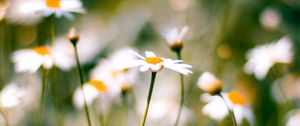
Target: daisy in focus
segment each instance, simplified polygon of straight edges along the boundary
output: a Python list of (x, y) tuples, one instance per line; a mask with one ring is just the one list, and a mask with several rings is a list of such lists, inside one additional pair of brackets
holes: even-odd
[(183, 46), (183, 39), (189, 28), (186, 26), (184, 26), (184, 27), (180, 29), (176, 28), (172, 28), (167, 30), (167, 31), (162, 33), (162, 34), (166, 41), (169, 47), (174, 51), (181, 51), (181, 50)]
[(23, 10), (28, 14), (37, 13), (41, 13), (45, 16), (51, 16), (53, 13), (57, 18), (64, 17), (65, 17), (69, 19), (74, 19), (74, 16), (70, 13), (85, 13), (85, 9), (84, 9), (80, 0), (29, 0), (24, 4), (22, 5), (21, 10)]
[(140, 66), (140, 71), (144, 72), (149, 70), (153, 72), (158, 72), (162, 70), (163, 68), (167, 68), (185, 75), (191, 74), (192, 72), (192, 71), (188, 69), (192, 68), (192, 66), (187, 64), (183, 64), (183, 61), (181, 60), (175, 60), (158, 57), (152, 52), (150, 51), (146, 51), (145, 53), (146, 57), (144, 57), (134, 52), (133, 53), (141, 59), (139, 60), (135, 60), (130, 63), (131, 67), (138, 66)]
[(12, 58), (13, 63), (15, 63), (15, 71), (19, 73), (20, 72), (26, 72), (33, 73), (37, 71), (40, 67), (43, 67), (45, 69), (49, 69), (53, 67), (53, 65), (55, 65), (61, 69), (64, 70), (68, 70), (73, 66), (74, 62), (72, 59), (68, 58), (66, 58), (65, 54), (53, 51), (51, 47), (41, 46), (30, 49), (24, 49), (16, 51), (13, 53)]
[[(225, 100), (229, 106), (233, 111), (234, 115), (238, 125), (242, 124), (243, 120), (246, 119), (249, 123), (250, 125), (254, 125), (254, 116), (252, 112), (250, 107), (247, 105), (245, 97), (239, 92), (236, 91), (232, 91), (227, 93), (222, 93), (223, 96), (225, 96)], [(224, 119), (228, 114), (229, 116), (228, 110), (226, 104), (222, 98), (217, 96), (212, 96), (208, 94), (203, 94), (201, 97), (201, 101), (208, 103), (202, 108), (202, 110), (203, 114), (207, 115), (207, 116), (216, 121), (220, 121)]]
[(274, 64), (279, 63), (285, 63), (287, 64), (292, 62), (293, 57), (292, 46), (292, 42), (286, 37), (282, 37), (278, 42), (259, 46), (249, 51), (247, 55), (248, 62), (246, 63), (244, 67), (244, 71), (249, 74), (254, 74), (256, 78), (261, 79), (265, 78), (269, 70)]

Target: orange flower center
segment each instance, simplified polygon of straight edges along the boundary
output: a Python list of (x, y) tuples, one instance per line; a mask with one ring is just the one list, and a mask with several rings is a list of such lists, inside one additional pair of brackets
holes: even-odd
[(164, 60), (158, 57), (148, 57), (150, 58), (146, 58), (145, 61), (150, 64), (157, 64), (163, 62)]
[(245, 104), (245, 100), (244, 96), (240, 93), (236, 91), (232, 91), (228, 93), (228, 96), (230, 100), (233, 104), (238, 104), (242, 105)]
[(60, 0), (46, 0), (46, 6), (50, 8), (60, 8)]
[(33, 49), (34, 51), (41, 55), (46, 55), (50, 54), (50, 52), (48, 48), (43, 46), (39, 47), (37, 47)]
[(98, 90), (101, 92), (104, 92), (106, 90), (106, 86), (105, 85), (102, 81), (95, 80), (91, 80), (87, 83), (93, 86)]

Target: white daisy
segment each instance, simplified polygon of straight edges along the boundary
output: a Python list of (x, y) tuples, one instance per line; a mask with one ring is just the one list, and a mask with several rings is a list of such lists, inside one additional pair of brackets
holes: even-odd
[(80, 0), (29, 0), (24, 4), (22, 5), (21, 10), (23, 10), (29, 14), (36, 13), (41, 13), (45, 16), (49, 16), (53, 14), (58, 18), (63, 17), (63, 16), (69, 19), (73, 19), (75, 17), (70, 13), (85, 13), (85, 9), (84, 9)]
[(74, 64), (75, 63), (74, 58), (71, 57), (59, 49), (62, 49), (55, 46), (53, 47), (52, 47), (41, 46), (30, 49), (25, 49), (19, 50), (13, 53), (12, 58), (12, 60), (15, 64), (15, 68), (16, 72), (28, 72), (32, 73), (38, 70), (41, 66), (46, 69), (51, 69), (54, 64), (58, 67), (63, 70), (69, 70)]
[(222, 86), (222, 82), (213, 74), (209, 72), (205, 72), (199, 77), (198, 81), (197, 86), (204, 91), (210, 93), (208, 94), (214, 95), (221, 92)]
[[(131, 53), (129, 49), (122, 49), (114, 53), (107, 59), (102, 59), (98, 64), (95, 69), (92, 70), (91, 74), (91, 78), (94, 79), (102, 80), (106, 82), (108, 89), (108, 93), (109, 93), (115, 96), (121, 93), (121, 92), (131, 88), (133, 85), (135, 81), (137, 73), (137, 70), (133, 69), (129, 69), (126, 64), (127, 64), (126, 61), (129, 60), (133, 60), (137, 57)], [(119, 63), (122, 62), (122, 64)]]
[(291, 41), (286, 37), (282, 38), (281, 38), (278, 42), (270, 44), (263, 45), (255, 48), (249, 51), (247, 55), (248, 62), (246, 63), (244, 67), (244, 71), (249, 74), (254, 74), (256, 78), (261, 79), (265, 78), (269, 70), (274, 64), (279, 63), (291, 63), (293, 58), (292, 45)]
[(185, 25), (182, 29), (174, 28), (169, 29), (165, 32), (162, 33), (162, 34), (170, 48), (176, 51), (176, 49), (181, 49), (183, 45), (183, 39), (189, 28), (186, 26)]
[[(226, 93), (222, 93), (223, 96), (225, 96), (225, 100), (229, 106), (233, 111), (236, 120), (238, 125), (240, 125), (243, 121), (245, 119), (252, 125), (254, 125), (254, 117), (252, 112), (249, 106), (246, 105), (246, 103), (245, 99), (243, 95), (236, 91), (231, 91), (233, 92)], [(225, 118), (229, 113), (228, 114), (228, 109), (224, 101), (221, 97), (217, 96), (212, 96), (208, 94), (204, 94), (201, 96), (201, 100), (208, 103), (202, 108), (203, 115), (204, 114), (217, 121), (219, 121)]]
[(0, 108), (10, 108), (18, 106), (21, 102), (21, 98), (24, 96), (25, 92), (22, 88), (19, 87), (15, 84), (11, 83), (7, 85), (2, 89), (2, 90), (0, 94)]
[(142, 66), (140, 67), (140, 71), (144, 72), (149, 70), (153, 72), (157, 72), (161, 71), (164, 67), (178, 72), (182, 74), (187, 75), (192, 73), (193, 72), (188, 69), (192, 68), (192, 66), (187, 64), (183, 64), (183, 61), (181, 60), (175, 60), (158, 57), (152, 52), (150, 51), (146, 51), (145, 53), (146, 57), (144, 57), (132, 51), (135, 54), (140, 58), (142, 59), (140, 60), (135, 60), (131, 62), (130, 63), (130, 67), (138, 66)]
[[(103, 81), (97, 80), (91, 80), (87, 82), (83, 85), (83, 87), (84, 93), (87, 105), (91, 105), (94, 101), (100, 94), (105, 92), (106, 90), (106, 86)], [(84, 99), (82, 90), (79, 86), (75, 91), (73, 98), (73, 101), (74, 103), (77, 108), (82, 108), (84, 105)]]

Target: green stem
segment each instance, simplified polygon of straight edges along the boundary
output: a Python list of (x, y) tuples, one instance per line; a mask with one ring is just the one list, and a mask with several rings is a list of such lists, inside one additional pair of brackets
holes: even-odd
[[(181, 91), (180, 104), (178, 112), (176, 119), (176, 121), (174, 125), (175, 126), (177, 126), (179, 122), (180, 117), (182, 110), (184, 102), (184, 78), (182, 74), (180, 74), (180, 81)], [(177, 56), (177, 59), (179, 60), (183, 59), (181, 57), (181, 52), (179, 51), (176, 52)]]
[(83, 76), (80, 63), (79, 59), (78, 52), (76, 45), (77, 44), (73, 44), (75, 53), (76, 62), (77, 64), (77, 68), (79, 73), (80, 79), (81, 89), (83, 94), (84, 102), (84, 107), (87, 120), (88, 126), (91, 126), (91, 123), (90, 116), (86, 100), (85, 95), (83, 88), (84, 80), (83, 81)]
[(145, 124), (148, 112), (148, 110), (149, 108), (152, 95), (152, 93), (153, 89), (156, 76), (157, 73), (156, 72), (152, 72), (151, 77), (150, 87), (149, 90), (147, 98), (146, 108), (144, 114), (143, 119), (141, 123), (141, 126), (144, 126)]
[(53, 46), (55, 42), (55, 26), (56, 28), (55, 21), (55, 16), (52, 16), (51, 19), (51, 27), (52, 25), (51, 30), (51, 42)]
[(43, 121), (42, 115), (43, 113), (44, 105), (44, 101), (46, 94), (46, 90), (47, 84), (46, 86), (47, 74), (48, 70), (44, 69), (42, 69), (42, 90), (41, 95), (39, 109), (38, 111), (37, 124), (35, 125), (40, 126), (41, 126)]
[(221, 93), (218, 93), (220, 94), (216, 94), (221, 97), (221, 98), (224, 102), (232, 119), (233, 123), (233, 126), (237, 126), (237, 122), (236, 121), (235, 116), (232, 109), (230, 108), (225, 99), (224, 96), (223, 97)]
[(53, 70), (52, 73), (53, 71), (52, 75), (51, 88), (52, 88), (51, 93), (54, 100), (55, 108), (55, 109), (59, 110), (55, 112), (56, 114), (57, 125), (59, 126), (63, 126), (64, 124), (63, 108), (60, 102), (60, 98), (58, 97), (57, 86), (58, 84), (57, 69), (55, 66), (52, 70)]
[(8, 117), (7, 117), (5, 112), (4, 109), (1, 109), (0, 112), (3, 117), (5, 122), (5, 126), (10, 126), (9, 123)]

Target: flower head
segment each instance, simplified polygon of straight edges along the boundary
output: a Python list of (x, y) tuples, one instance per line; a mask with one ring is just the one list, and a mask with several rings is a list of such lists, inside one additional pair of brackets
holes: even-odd
[(79, 39), (79, 35), (76, 30), (75, 28), (71, 28), (70, 33), (69, 31), (69, 36), (68, 37), (71, 43), (73, 44), (77, 44), (77, 43)]
[(54, 65), (55, 65), (64, 70), (68, 70), (74, 65), (73, 60), (75, 59), (70, 59), (67, 55), (67, 54), (61, 52), (55, 47), (39, 46), (34, 48), (28, 49), (24, 49), (16, 51), (13, 53), (12, 58), (13, 63), (15, 63), (15, 68), (16, 72), (28, 72), (32, 73), (38, 70), (41, 66), (45, 69), (50, 69)]
[(198, 87), (204, 91), (210, 93), (208, 94), (214, 95), (220, 93), (222, 89), (222, 82), (213, 74), (209, 72), (204, 72), (199, 78), (197, 83)]
[(176, 60), (168, 59), (160, 57), (157, 57), (153, 52), (147, 51), (145, 53), (146, 57), (144, 57), (134, 52), (133, 53), (137, 55), (140, 59), (141, 58), (140, 60), (136, 60), (132, 62), (132, 66), (141, 66), (139, 70), (143, 72), (149, 70), (153, 72), (157, 72), (162, 70), (163, 68), (167, 68), (178, 72), (182, 74), (187, 75), (193, 72), (188, 69), (192, 68), (192, 66), (187, 64), (183, 64), (183, 61), (181, 60)]
[(255, 48), (249, 51), (247, 55), (248, 62), (246, 63), (244, 67), (244, 71), (249, 74), (250, 74), (254, 73), (255, 77), (259, 79), (264, 79), (267, 74), (269, 70), (274, 64), (279, 63), (290, 63), (292, 60), (293, 55), (292, 50), (292, 44), (290, 40), (286, 37), (282, 38), (278, 41), (279, 42), (263, 45)]
[(162, 33), (162, 34), (170, 48), (174, 51), (180, 51), (182, 49), (183, 45), (183, 39), (185, 35), (188, 30), (188, 28), (189, 27), (185, 26), (183, 28), (179, 30), (178, 28), (173, 28), (169, 29), (165, 32)]
[(20, 104), (21, 100), (21, 99), (24, 95), (25, 94), (25, 90), (24, 90), (16, 85), (17, 84), (10, 83), (12, 84), (9, 84), (3, 88), (0, 94), (0, 107), (3, 108), (11, 108), (16, 106)]
[(41, 0), (37, 1), (27, 1), (25, 5), (24, 3), (22, 6), (22, 10), (25, 10), (28, 14), (37, 13), (41, 13), (45, 15), (43, 16), (49, 16), (53, 14), (58, 18), (63, 17), (63, 16), (69, 19), (73, 19), (75, 17), (70, 13), (85, 13), (85, 9), (82, 6), (82, 4), (80, 0)]
[[(225, 100), (229, 106), (233, 111), (236, 120), (238, 125), (242, 124), (243, 120), (246, 119), (252, 126), (254, 123), (254, 117), (252, 112), (249, 106), (246, 105), (245, 98), (240, 92), (234, 91), (232, 91), (228, 93), (223, 93), (221, 94), (225, 96)], [(218, 96), (212, 96), (208, 94), (204, 94), (201, 96), (201, 100), (208, 103), (202, 108), (202, 111), (204, 114), (217, 121), (224, 119), (228, 114), (229, 116), (228, 109), (226, 106), (226, 104), (222, 98)]]

